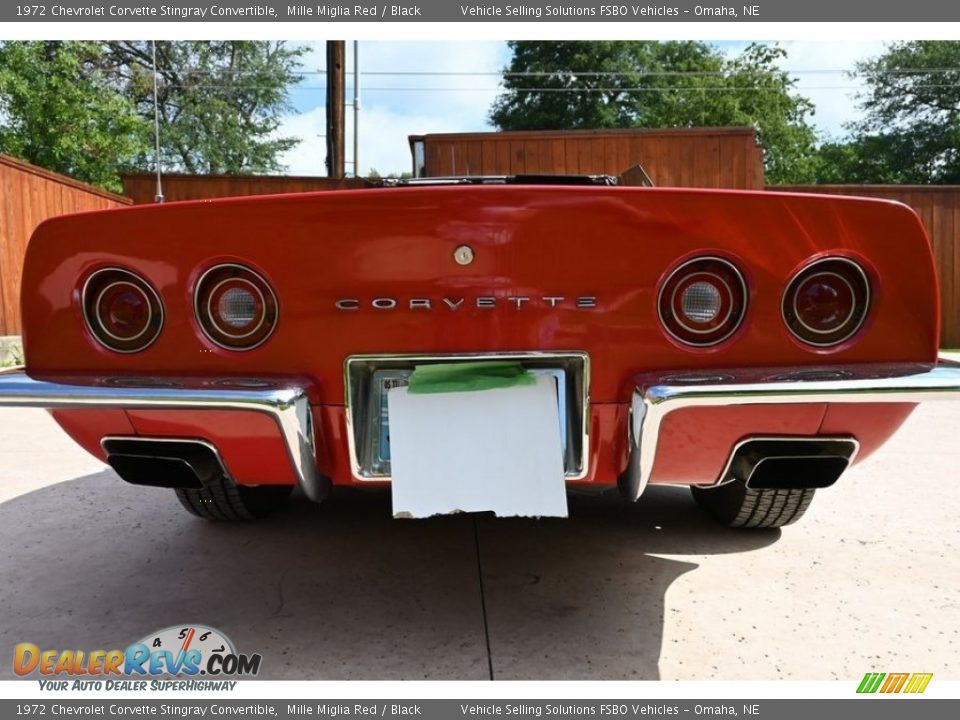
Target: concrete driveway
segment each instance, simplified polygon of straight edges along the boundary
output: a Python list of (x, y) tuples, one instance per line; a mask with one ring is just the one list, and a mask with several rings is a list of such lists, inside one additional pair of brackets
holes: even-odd
[(121, 648), (158, 628), (190, 622), (212, 625), (230, 636), (241, 652), (262, 652), (264, 677), (275, 679), (859, 679), (866, 671), (926, 671), (942, 677), (960, 677), (960, 407), (933, 404), (918, 410), (893, 443), (849, 473), (835, 488), (820, 492), (806, 518), (785, 530), (742, 532), (715, 527), (699, 512), (685, 488), (653, 488), (634, 506), (613, 497), (572, 497), (569, 521), (502, 520), (466, 514), (422, 521), (392, 521), (388, 493), (347, 491), (318, 507), (298, 496), (281, 512), (256, 525), (206, 523), (184, 513), (171, 491), (131, 487), (71, 443), (42, 411), (0, 409), (0, 678), (10, 678), (13, 645), (28, 641), (45, 648)]

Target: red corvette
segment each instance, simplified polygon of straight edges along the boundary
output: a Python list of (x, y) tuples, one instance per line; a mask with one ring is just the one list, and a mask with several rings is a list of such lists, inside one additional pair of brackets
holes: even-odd
[(939, 305), (933, 258), (923, 227), (911, 209), (889, 201), (775, 193), (621, 187), (604, 178), (570, 179), (569, 185), (519, 177), (399, 183), (394, 187), (145, 206), (55, 218), (36, 229), (25, 260), (22, 302), (26, 368), (0, 374), (0, 405), (44, 406), (73, 439), (132, 483), (173, 488), (189, 512), (223, 521), (262, 517), (299, 485), (310, 499), (321, 502), (337, 485), (385, 484), (391, 480), (386, 392), (421, 365), (511, 359), (529, 370), (556, 377), (566, 483), (573, 488), (618, 488), (632, 502), (651, 484), (688, 484), (698, 502), (718, 521), (735, 527), (777, 527), (802, 516), (817, 489), (827, 488), (890, 437), (920, 401), (960, 398), (960, 366), (938, 360)]

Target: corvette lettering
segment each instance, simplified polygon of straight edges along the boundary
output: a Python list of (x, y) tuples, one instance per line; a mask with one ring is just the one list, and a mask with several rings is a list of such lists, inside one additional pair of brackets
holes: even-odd
[(564, 307), (580, 309), (591, 309), (597, 307), (597, 296), (581, 296), (569, 297), (556, 295), (536, 296), (508, 296), (499, 298), (492, 296), (480, 296), (470, 299), (462, 297), (443, 297), (439, 298), (415, 297), (402, 299), (393, 297), (378, 297), (367, 300), (356, 298), (342, 298), (335, 301), (335, 309), (343, 311), (357, 311), (362, 309), (389, 310), (405, 309), (414, 310), (424, 310), (443, 309), (456, 310), (466, 307), (475, 307), (479, 309), (494, 309), (498, 307), (511, 307), (518, 310), (533, 306), (553, 308)]

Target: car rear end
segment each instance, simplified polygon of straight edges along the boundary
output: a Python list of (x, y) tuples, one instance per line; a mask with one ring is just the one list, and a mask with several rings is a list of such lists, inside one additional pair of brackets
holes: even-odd
[(924, 230), (912, 210), (893, 202), (807, 195), (618, 187), (503, 184), (434, 184), (138, 207), (62, 218), (42, 224), (29, 245), (23, 280), (25, 375), (8, 374), (0, 385), (0, 403), (46, 406), (69, 435), (132, 482), (177, 477), (181, 496), (202, 497), (217, 476), (220, 488), (302, 488), (319, 501), (335, 486), (390, 483), (388, 392), (422, 364), (510, 359), (554, 382), (562, 428), (565, 482), (583, 488), (618, 487), (634, 501), (649, 484), (696, 485), (709, 507), (722, 488), (796, 499), (835, 482), (850, 463), (868, 456), (896, 430), (918, 401), (957, 397), (960, 372), (937, 358), (939, 311), (933, 258)]

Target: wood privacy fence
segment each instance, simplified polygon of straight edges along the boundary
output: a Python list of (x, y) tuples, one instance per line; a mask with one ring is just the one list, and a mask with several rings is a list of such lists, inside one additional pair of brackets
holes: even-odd
[(47, 218), (68, 213), (106, 209), (129, 205), (131, 201), (127, 198), (101, 190), (0, 154), (0, 335), (20, 335), (20, 288), (23, 260), (28, 240), (36, 227)]
[[(274, 194), (355, 188), (367, 185), (364, 179), (335, 179), (322, 177), (271, 176), (203, 175), (165, 174), (161, 177), (164, 197), (166, 202), (225, 197)], [(156, 176), (152, 174), (130, 174), (122, 176), (124, 194), (136, 204), (146, 204), (155, 202), (156, 190)]]
[(417, 176), (551, 174), (600, 174), (617, 175), (635, 164), (641, 164), (657, 186), (751, 189), (762, 190), (764, 186), (763, 154), (753, 129), (734, 127), (651, 130), (637, 129), (624, 130), (530, 131), (454, 134), (435, 134), (409, 137)]
[[(923, 221), (931, 240), (940, 282), (941, 313), (941, 347), (960, 348), (960, 186), (844, 185), (817, 185), (813, 186), (769, 186), (769, 190), (858, 196), (880, 198), (902, 202), (912, 207)], [(904, 262), (910, 262), (910, 258), (904, 258)]]

